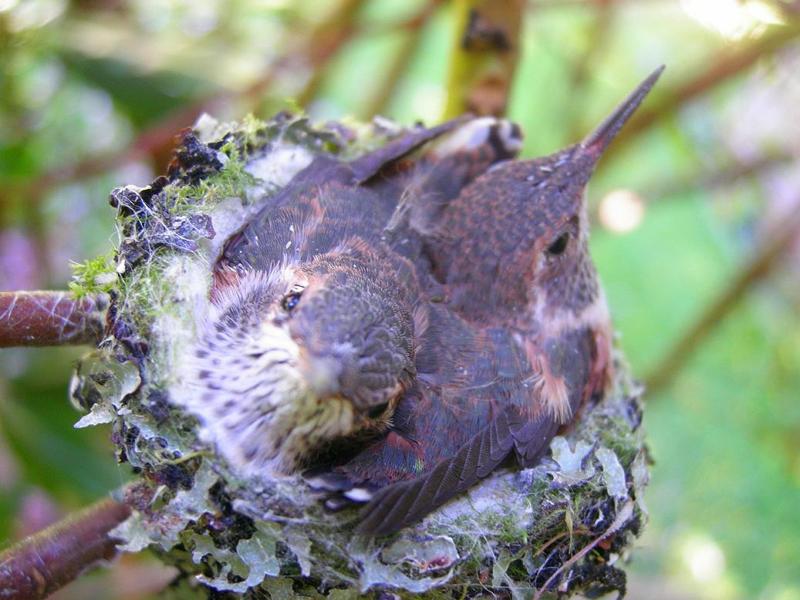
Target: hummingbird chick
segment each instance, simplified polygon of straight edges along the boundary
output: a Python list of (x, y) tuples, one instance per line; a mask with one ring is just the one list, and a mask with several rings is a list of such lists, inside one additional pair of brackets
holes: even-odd
[(550, 156), (526, 161), (513, 160), (521, 144), (518, 127), (495, 119), (457, 120), (429, 130), (418, 130), (348, 164), (320, 156), (302, 171), (228, 242), (215, 268), (211, 315), (201, 327), (198, 345), (190, 352), (174, 399), (200, 419), (201, 434), (234, 468), (247, 475), (262, 477), (305, 471), (311, 486), (327, 493), (330, 508), (365, 502), (356, 531), (372, 535), (388, 534), (417, 521), (504, 465), (535, 466), (553, 438), (590, 400), (602, 397), (610, 377), (611, 323), (589, 250), (585, 188), (600, 156), (655, 83), (662, 69), (656, 70), (587, 139)]
[[(465, 122), (459, 119), (430, 130), (416, 131), (347, 165), (321, 157), (293, 179), (241, 232), (229, 240), (215, 269), (210, 313), (200, 328), (198, 346), (183, 358), (181, 382), (171, 396), (201, 420), (200, 434), (235, 468), (246, 475), (273, 476), (298, 472), (331, 441), (373, 436), (388, 429), (396, 404), (415, 380), (415, 322), (423, 295), (417, 280), (418, 268), (403, 253), (419, 259), (420, 240), (401, 232), (402, 253), (386, 245), (386, 227), (398, 210), (398, 199), (413, 188), (418, 196), (434, 179), (440, 188), (447, 178), (454, 193), (470, 178), (496, 160), (512, 156), (520, 146), (519, 131), (503, 120), (484, 119)], [(448, 133), (452, 134), (422, 158), (433, 164), (405, 171), (397, 164), (392, 179), (380, 177), (381, 171), (429, 140)], [(446, 158), (455, 159), (461, 168), (445, 170), (446, 178), (435, 169)]]
[(354, 239), (330, 252), (296, 264), (282, 262), (269, 271), (230, 271), (219, 276), (229, 279), (216, 293), (213, 312), (187, 367), (194, 373), (179, 400), (205, 420), (205, 429), (226, 459), (249, 475), (274, 475), (291, 473), (305, 465), (305, 459), (325, 442), (365, 430), (383, 430), (398, 400), (414, 378), (413, 316), (410, 302), (362, 240)]

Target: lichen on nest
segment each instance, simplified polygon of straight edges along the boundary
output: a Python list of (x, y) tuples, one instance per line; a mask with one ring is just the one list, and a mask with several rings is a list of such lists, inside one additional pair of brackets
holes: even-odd
[(129, 552), (151, 547), (187, 575), (172, 593), (201, 593), (205, 590), (258, 597), (358, 597), (389, 592), (407, 596), (460, 597), (490, 593), (520, 598), (533, 597), (540, 588), (563, 594), (624, 591), (625, 575), (617, 566), (647, 517), (641, 498), (648, 474), (641, 422), (640, 392), (619, 355), (613, 387), (597, 405), (585, 408), (574, 426), (551, 444), (551, 456), (532, 469), (499, 471), (419, 524), (387, 538), (370, 539), (351, 536), (352, 511), (329, 513), (299, 477), (258, 483), (238, 477), (198, 436), (196, 420), (170, 403), (170, 388), (179, 384), (181, 350), (192, 344), (207, 310), (212, 267), (226, 240), (317, 154), (351, 158), (405, 133), (393, 123), (312, 125), (306, 118), (283, 113), (265, 123), (251, 118), (240, 124), (221, 124), (205, 116), (183, 139), (168, 173), (143, 189), (129, 186), (113, 190), (110, 203), (116, 208), (119, 239), (114, 260), (100, 259), (77, 269), (73, 289), (80, 294), (107, 290), (112, 298), (105, 341), (79, 364), (71, 390), (74, 403), (87, 413), (76, 426), (111, 423), (119, 461), (128, 462), (140, 478), (123, 492), (134, 513), (116, 532)]

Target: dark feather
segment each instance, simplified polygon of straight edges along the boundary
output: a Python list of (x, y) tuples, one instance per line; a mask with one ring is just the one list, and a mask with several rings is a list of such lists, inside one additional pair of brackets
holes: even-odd
[(440, 462), (429, 472), (415, 479), (390, 485), (377, 492), (361, 513), (357, 533), (369, 535), (384, 535), (389, 534), (417, 521), (458, 495), (467, 491), (481, 479), (493, 472), (510, 454), (515, 442), (504, 411), (486, 427), (460, 448), (456, 455)]
[(465, 122), (466, 118), (462, 117), (448, 121), (431, 129), (420, 128), (410, 132), (378, 149), (348, 163), (349, 167), (353, 173), (354, 183), (363, 184), (380, 173), (380, 171), (392, 163), (400, 159), (440, 136), (451, 131)]
[(557, 432), (560, 426), (550, 415), (542, 412), (538, 417), (521, 423), (514, 428), (512, 436), (516, 457), (521, 467), (526, 468), (535, 466), (548, 447), (550, 442)]

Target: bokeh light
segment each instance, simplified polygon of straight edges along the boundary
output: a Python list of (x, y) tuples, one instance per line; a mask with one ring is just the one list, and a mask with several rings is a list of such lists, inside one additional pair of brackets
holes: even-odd
[(645, 215), (645, 204), (641, 197), (634, 191), (626, 189), (615, 189), (606, 194), (601, 200), (598, 214), (600, 222), (605, 228), (615, 233), (626, 233), (634, 230), (641, 225)]

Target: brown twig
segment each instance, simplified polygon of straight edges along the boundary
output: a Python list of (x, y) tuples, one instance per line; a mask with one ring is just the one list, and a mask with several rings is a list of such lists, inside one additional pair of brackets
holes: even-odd
[(104, 312), (108, 305), (106, 295), (88, 296), (78, 299), (68, 292), (46, 291), (19, 291), (17, 292), (0, 292), (0, 347), (23, 346), (46, 346), (92, 344), (98, 342), (102, 336), (104, 324)]
[[(427, 4), (421, 10), (406, 18), (391, 22), (363, 22), (358, 25), (357, 35), (364, 37), (378, 37), (405, 31), (411, 32), (422, 28), (428, 20), (427, 9)], [(444, 0), (432, 0), (431, 4), (440, 5), (444, 3)]]
[[(600, 0), (527, 0), (526, 5), (528, 9), (549, 9), (571, 7), (594, 7)], [(674, 2), (674, 0), (605, 0), (616, 5), (621, 5), (628, 4), (632, 5), (651, 4), (665, 4)]]
[(451, 49), (447, 83), (447, 98), (444, 113), (444, 118), (452, 118), (466, 112), (481, 115), (502, 115), (505, 111), (514, 74), (520, 53), (520, 33), (524, 12), (524, 0), (505, 0), (501, 2), (489, 0), (457, 0), (453, 3), (455, 23), (455, 31)]
[(365, 110), (365, 114), (369, 117), (383, 113), (393, 97), (403, 76), (407, 72), (426, 26), (444, 0), (428, 0), (416, 14), (408, 20), (409, 26), (404, 29), (404, 37), (395, 55), (394, 59), (387, 69), (383, 84), (379, 88), (377, 93), (370, 100)]
[(683, 179), (665, 181), (648, 188), (642, 195), (647, 202), (656, 202), (684, 195), (698, 189), (709, 190), (727, 187), (740, 180), (761, 174), (765, 171), (788, 163), (794, 159), (790, 154), (767, 154), (751, 161), (742, 163), (736, 163), (690, 176)]
[(0, 596), (5, 600), (32, 600), (46, 597), (76, 578), (84, 571), (102, 561), (111, 560), (117, 554), (116, 541), (108, 535), (109, 531), (124, 521), (130, 514), (130, 507), (107, 498), (29, 537), (0, 553)]
[(614, 520), (606, 531), (586, 545), (568, 560), (564, 562), (558, 570), (552, 574), (542, 586), (534, 595), (534, 600), (539, 600), (544, 592), (545, 594), (552, 583), (565, 572), (585, 556), (600, 543), (613, 535), (627, 523), (633, 515), (634, 509), (634, 501), (629, 501), (618, 510)]
[[(767, 154), (749, 162), (732, 164), (715, 169), (693, 174), (676, 180), (665, 180), (648, 187), (639, 194), (642, 201), (648, 204), (659, 203), (683, 197), (697, 190), (709, 191), (732, 186), (740, 180), (760, 175), (772, 168), (779, 167), (789, 163), (795, 159), (789, 154)], [(590, 214), (592, 225), (599, 223), (599, 202), (591, 202), (590, 207)], [(601, 235), (607, 229), (600, 228), (596, 230)]]
[[(305, 36), (303, 43), (272, 63), (262, 75), (243, 90), (234, 91), (226, 90), (203, 97), (171, 113), (151, 126), (138, 133), (131, 143), (119, 151), (88, 157), (43, 174), (30, 184), (6, 191), (8, 196), (16, 195), (32, 202), (42, 197), (44, 193), (56, 186), (97, 175), (127, 162), (164, 152), (174, 144), (175, 137), (181, 129), (191, 126), (200, 114), (213, 110), (214, 106), (237, 97), (252, 106), (273, 84), (281, 71), (295, 64), (298, 56), (306, 56), (316, 73), (351, 36), (355, 29), (352, 25), (352, 17), (364, 0), (345, 0), (331, 19)], [(313, 96), (319, 81), (314, 81), (316, 74), (300, 93), (301, 99), (309, 100)]]
[(764, 278), (780, 263), (780, 259), (784, 252), (800, 233), (800, 212), (796, 212), (775, 227), (773, 231), (764, 236), (761, 244), (752, 258), (745, 264), (722, 292), (712, 301), (665, 355), (665, 356), (645, 379), (645, 385), (650, 392), (656, 392), (668, 386), (692, 354), (716, 327), (738, 304), (752, 286)]
[(615, 15), (613, 0), (595, 0), (592, 4), (595, 10), (595, 14), (586, 36), (585, 50), (575, 62), (572, 68), (569, 85), (571, 101), (565, 105), (568, 111), (567, 117), (569, 140), (578, 139), (585, 133), (580, 118), (582, 111), (582, 100), (585, 96), (587, 82), (591, 76), (591, 65), (598, 55), (602, 54), (610, 39)]
[(710, 91), (726, 81), (742, 73), (763, 57), (773, 54), (797, 38), (800, 33), (800, 24), (790, 24), (783, 26), (776, 26), (768, 33), (747, 45), (738, 46), (737, 49), (722, 54), (708, 68), (696, 76), (653, 99), (632, 118), (606, 152), (604, 160), (608, 161), (610, 155), (616, 155), (640, 135), (668, 117), (689, 102)]
[(46, 191), (58, 185), (94, 176), (126, 163), (144, 158), (172, 145), (176, 135), (180, 130), (191, 125), (213, 102), (218, 101), (219, 97), (201, 99), (195, 103), (171, 113), (152, 126), (141, 131), (128, 146), (118, 151), (89, 157), (74, 164), (58, 168), (45, 174), (34, 183), (30, 190), (30, 197), (40, 197)]
[(341, 0), (334, 13), (313, 31), (309, 37), (306, 49), (304, 53), (311, 70), (311, 77), (296, 97), (297, 104), (304, 107), (313, 100), (322, 84), (325, 76), (325, 69), (330, 62), (358, 30), (355, 24), (355, 20), (358, 13), (364, 5), (365, 0)]

